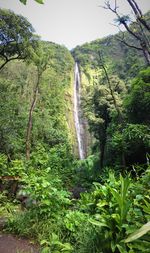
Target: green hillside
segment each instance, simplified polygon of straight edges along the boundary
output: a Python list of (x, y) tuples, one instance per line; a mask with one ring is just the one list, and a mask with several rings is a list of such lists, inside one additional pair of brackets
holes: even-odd
[[(132, 36), (126, 32), (93, 41), (77, 47), (70, 52), (66, 47), (50, 42), (43, 41), (36, 35), (32, 26), (25, 18), (10, 11), (0, 9), (0, 239), (2, 243), (0, 250), (9, 252), (13, 245), (10, 237), (21, 244), (21, 238), (26, 239), (30, 246), (32, 242), (34, 251), (21, 251), (16, 247), (16, 253), (121, 253), (149, 253), (150, 245), (150, 113), (150, 67), (148, 47), (149, 43), (149, 30), (143, 25), (143, 21), (148, 21), (149, 13), (143, 17), (139, 27), (139, 19), (129, 27), (137, 36)], [(80, 139), (84, 144), (85, 152), (82, 158), (79, 149)], [(122, 43), (119, 39), (122, 34), (128, 43)], [(128, 16), (124, 16), (119, 22), (125, 22)], [(34, 0), (40, 4), (44, 1)], [(19, 0), (26, 5), (25, 0)], [(141, 40), (136, 40), (139, 35)], [(135, 47), (141, 47), (138, 51)], [(134, 29), (138, 27), (143, 30)]]
[[(66, 143), (71, 153), (72, 153), (73, 144), (74, 128), (69, 126), (69, 124), (73, 125), (72, 120), (72, 109), (73, 111), (72, 98), (73, 68), (74, 62), (68, 50), (65, 48), (53, 43), (40, 42), (37, 55), (33, 55), (33, 62), (31, 59), (27, 62), (19, 61), (11, 62), (1, 71), (1, 107), (0, 116), (1, 120), (0, 127), (1, 137), (0, 150), (6, 154), (10, 159), (22, 157), (25, 152), (25, 148), (27, 128), (29, 113), (34, 96), (40, 67), (46, 63), (46, 67), (42, 72), (38, 89), (35, 108), (33, 112), (31, 140), (31, 152), (40, 147), (47, 149), (53, 148), (55, 146), (60, 146)], [(66, 122), (66, 116), (68, 120)]]
[[(128, 46), (120, 40), (122, 34), (120, 31), (118, 34), (109, 36), (105, 38), (100, 39), (78, 46), (71, 52), (75, 60), (79, 65), (80, 69), (82, 90), (81, 89), (83, 116), (84, 120), (88, 121), (86, 128), (87, 138), (91, 140), (88, 149), (90, 154), (97, 152), (98, 160), (100, 160), (101, 166), (105, 165), (113, 165), (117, 162), (123, 166), (129, 165), (133, 163), (146, 163), (146, 155), (149, 151), (149, 147), (141, 142), (137, 148), (134, 149), (134, 155), (131, 150), (131, 146), (134, 145), (134, 142), (127, 139), (129, 137), (122, 135), (124, 131), (126, 132), (135, 131), (138, 126), (132, 124), (144, 124), (144, 129), (149, 123), (148, 109), (149, 107), (149, 76), (147, 82), (147, 88), (143, 83), (145, 92), (147, 92), (144, 96), (147, 96), (147, 100), (146, 104), (137, 105), (140, 101), (135, 102), (138, 97), (134, 98), (131, 96), (138, 96), (138, 91), (141, 96), (141, 101), (146, 98), (142, 97), (142, 87), (140, 87), (140, 82), (144, 80), (144, 75), (149, 75), (149, 67), (146, 71), (147, 63), (143, 54), (142, 51)], [(124, 40), (130, 45), (134, 45), (134, 47), (139, 47), (139, 42), (132, 36), (128, 32), (124, 32)], [(146, 119), (142, 121), (139, 120), (138, 114)], [(135, 29), (135, 25), (131, 24), (129, 29), (134, 30)], [(135, 143), (136, 143), (141, 141), (135, 139), (135, 136), (130, 138), (134, 138)], [(149, 17), (149, 11), (146, 15), (147, 20)], [(148, 40), (149, 36), (147, 31), (145, 31)], [(143, 70), (139, 75), (139, 77), (136, 75)], [(93, 147), (90, 152), (89, 147)]]

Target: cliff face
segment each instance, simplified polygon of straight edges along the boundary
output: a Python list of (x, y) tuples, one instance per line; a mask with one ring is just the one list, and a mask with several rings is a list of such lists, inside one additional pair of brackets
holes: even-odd
[[(74, 61), (68, 49), (54, 43), (44, 42), (40, 42), (41, 46), (41, 52), (38, 52), (40, 61), (43, 59), (41, 54), (46, 55), (45, 48), (46, 47), (50, 53), (49, 61), (46, 68), (41, 77), (37, 94), (36, 103), (33, 113), (32, 120), (31, 143), (31, 152), (42, 146), (47, 149), (60, 146), (67, 150), (72, 149), (74, 154), (77, 152), (77, 148), (73, 114), (73, 97)], [(0, 148), (1, 152), (6, 152), (12, 156), (25, 153), (25, 143), (26, 133), (29, 111), (33, 97), (37, 79), (37, 67), (31, 59), (30, 64), (22, 61), (15, 61), (8, 64), (1, 73), (0, 84), (1, 98), (3, 98), (0, 103), (2, 110), (0, 110), (0, 114), (1, 122), (0, 126), (1, 140)]]
[[(90, 154), (90, 150), (91, 144), (95, 143), (95, 138), (88, 132), (90, 127), (88, 123), (89, 120), (92, 116), (89, 111), (92, 110), (92, 103), (89, 110), (89, 103), (91, 103), (91, 97), (95, 88), (93, 87), (103, 87), (107, 89), (107, 82), (106, 77), (103, 70), (102, 65), (103, 64), (107, 70), (108, 76), (110, 77), (118, 105), (121, 107), (122, 102), (123, 98), (130, 90), (132, 79), (136, 76), (139, 71), (145, 67), (146, 63), (144, 56), (141, 51), (139, 51), (131, 47), (126, 46), (125, 44), (118, 40), (118, 36), (122, 36), (119, 32), (117, 35), (111, 35), (102, 39), (98, 39), (89, 43), (86, 43), (73, 49), (71, 52), (76, 62), (79, 64), (81, 80), (81, 85), (82, 89), (81, 94), (83, 116), (84, 134), (84, 143), (87, 155)], [(124, 36), (128, 43), (129, 44), (138, 46), (138, 41), (125, 31)], [(135, 24), (131, 25), (131, 29), (134, 29), (134, 25)], [(118, 83), (118, 88), (113, 86)], [(122, 93), (121, 97), (117, 94)], [(146, 14), (149, 16), (149, 13)]]
[(71, 69), (70, 76), (70, 82), (67, 89), (66, 88), (65, 95), (65, 101), (66, 107), (65, 111), (67, 127), (68, 131), (68, 134), (70, 142), (72, 149), (72, 151), (75, 157), (78, 157), (78, 148), (76, 132), (74, 120), (74, 98), (73, 100), (74, 94), (74, 63), (73, 61), (72, 71)]

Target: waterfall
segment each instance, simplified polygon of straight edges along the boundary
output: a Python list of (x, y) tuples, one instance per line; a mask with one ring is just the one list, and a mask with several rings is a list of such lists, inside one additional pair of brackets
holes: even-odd
[(75, 63), (74, 76), (74, 116), (76, 132), (78, 145), (79, 157), (80, 159), (84, 159), (84, 151), (82, 135), (83, 130), (81, 121), (80, 116), (80, 77), (78, 65), (79, 64)]

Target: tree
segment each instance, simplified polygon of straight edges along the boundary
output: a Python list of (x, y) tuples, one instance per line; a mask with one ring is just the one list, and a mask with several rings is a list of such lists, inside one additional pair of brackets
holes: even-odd
[[(106, 80), (108, 84), (108, 86), (112, 99), (114, 106), (118, 115), (118, 118), (121, 123), (122, 119), (122, 114), (116, 100), (115, 93), (113, 90), (113, 89), (110, 77), (109, 76), (108, 72), (103, 59), (102, 56), (101, 52), (99, 50), (98, 55), (97, 63), (98, 61), (98, 66), (101, 67), (104, 73)], [(118, 85), (120, 81), (117, 83), (116, 81), (116, 86)]]
[[(107, 143), (108, 135), (108, 129), (111, 125), (115, 120), (115, 128), (122, 124), (122, 101), (121, 96), (125, 91), (125, 87), (124, 83), (115, 76), (110, 75), (106, 77), (105, 71), (100, 73), (100, 75), (94, 83), (90, 90), (85, 99), (84, 107), (85, 115), (88, 120), (89, 126), (91, 131), (98, 142), (98, 148), (100, 152), (100, 168), (103, 168), (104, 163), (105, 159), (105, 151)], [(101, 67), (99, 63), (98, 65), (99, 69)], [(123, 165), (125, 163), (122, 159)], [(123, 160), (123, 155), (122, 158)]]
[[(111, 6), (110, 1), (105, 1), (105, 5), (104, 8), (109, 10), (113, 12), (117, 17), (116, 21), (120, 27), (120, 25), (123, 25), (130, 35), (135, 39), (137, 43), (130, 45), (125, 39), (123, 31), (121, 39), (119, 36), (119, 40), (123, 42), (126, 45), (132, 48), (134, 48), (138, 50), (143, 52), (145, 58), (148, 65), (150, 65), (150, 43), (147, 35), (146, 32), (149, 34), (150, 30), (150, 26), (149, 25), (145, 19), (143, 15), (141, 10), (135, 1), (136, 0), (127, 0), (127, 1), (132, 9), (133, 12), (135, 16), (136, 21), (132, 26), (128, 24), (132, 23), (129, 15), (121, 15), (118, 10), (119, 7), (117, 5), (117, 0), (115, 0), (114, 3), (114, 7)], [(133, 30), (132, 28), (133, 26)]]
[[(43, 0), (35, 0), (37, 3), (42, 4), (44, 3)], [(19, 0), (20, 2), (26, 5), (27, 1), (28, 0)]]
[[(29, 130), (29, 142), (30, 154), (42, 146), (49, 152), (50, 149), (58, 145), (68, 147), (69, 151), (69, 141), (71, 136), (70, 123), (67, 126), (66, 118), (73, 121), (71, 109), (72, 103), (71, 96), (67, 96), (71, 83), (71, 79), (74, 63), (70, 53), (66, 48), (53, 43), (48, 43), (40, 42), (39, 47), (35, 50), (33, 50), (28, 61), (12, 61), (2, 70), (0, 77), (0, 91), (1, 95), (0, 104), (0, 152), (5, 153), (11, 159), (20, 157), (26, 153), (26, 146), (27, 130), (29, 119), (29, 110), (31, 123)], [(44, 71), (44, 62), (48, 61), (45, 71)], [(38, 79), (38, 76), (40, 76), (39, 84), (37, 83)], [(42, 69), (42, 76), (40, 72), (40, 68)], [(31, 103), (33, 103), (31, 112)]]
[(149, 32), (150, 30), (150, 26), (145, 19), (143, 14), (141, 10), (135, 0), (127, 0), (127, 1), (131, 7), (135, 15), (137, 22), (141, 23)]
[(131, 123), (138, 124), (147, 124), (147, 126), (150, 122), (150, 113), (149, 115), (150, 107), (150, 67), (149, 67), (145, 70), (141, 71), (137, 77), (138, 78), (135, 78), (132, 84), (131, 92), (130, 93), (127, 97), (125, 101), (125, 106), (129, 120)]
[(149, 113), (150, 107), (150, 66), (146, 69), (141, 71), (135, 79), (133, 80), (130, 93), (126, 97), (124, 103), (124, 109), (126, 113), (126, 122), (121, 132), (113, 128), (113, 135), (111, 139), (109, 144), (111, 151), (118, 159), (121, 155), (121, 150), (124, 150), (126, 165), (129, 166), (136, 163), (142, 164), (146, 163), (146, 154), (148, 154), (150, 150), (150, 138), (149, 129), (150, 117)]
[(32, 26), (27, 20), (27, 19), (20, 15), (18, 15), (9, 10), (0, 9), (0, 57), (2, 61), (1, 65), (0, 66), (0, 70), (9, 62), (16, 59), (20, 60), (21, 59), (26, 59), (30, 54), (30, 50), (32, 47), (36, 47), (37, 43), (37, 36), (34, 35), (34, 30)]
[(27, 68), (26, 63), (22, 61), (16, 61), (10, 63), (3, 71), (0, 76), (0, 106), (0, 152), (4, 153), (8, 156), (9, 160), (20, 156), (20, 154), (24, 152), (24, 137), (25, 131), (27, 103), (28, 99), (25, 94), (25, 90), (30, 91), (30, 87), (27, 86), (27, 77), (30, 73), (31, 69)]
[(51, 54), (49, 47), (48, 48), (47, 44), (42, 44), (44, 45), (39, 45), (39, 46), (36, 51), (36, 52), (33, 53), (33, 57), (32, 61), (33, 61), (35, 65), (37, 70), (37, 74), (36, 83), (34, 88), (33, 95), (29, 111), (27, 128), (26, 143), (26, 158), (29, 159), (30, 157), (31, 139), (32, 124), (33, 120), (33, 116), (34, 108), (35, 108), (39, 92), (39, 87), (41, 80), (43, 72), (45, 71), (50, 60)]
[(91, 112), (87, 115), (90, 128), (90, 130), (94, 133), (94, 137), (98, 140), (99, 144), (100, 156), (100, 168), (102, 169), (104, 164), (105, 146), (106, 146), (107, 136), (107, 129), (111, 120), (110, 117), (109, 111), (110, 107), (110, 101), (109, 90), (103, 85), (95, 85), (93, 93), (93, 95), (91, 98), (91, 103), (90, 107)]

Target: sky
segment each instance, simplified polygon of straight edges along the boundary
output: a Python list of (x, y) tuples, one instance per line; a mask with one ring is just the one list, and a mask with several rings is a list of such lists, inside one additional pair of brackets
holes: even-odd
[[(41, 36), (41, 39), (54, 42), (65, 46), (69, 49), (73, 48), (84, 43), (92, 41), (96, 39), (105, 37), (118, 32), (118, 28), (113, 25), (114, 14), (103, 8), (99, 6), (104, 6), (104, 0), (45, 0), (43, 5), (37, 3), (33, 0), (28, 0), (27, 5), (25, 6), (17, 0), (0, 0), (0, 8), (3, 8), (13, 10), (15, 13), (20, 14), (27, 18), (34, 28), (37, 34)], [(130, 14), (131, 10), (128, 5), (126, 0), (117, 0), (118, 6), (120, 6), (120, 12), (124, 14)], [(136, 1), (143, 12), (144, 13), (150, 9), (150, 0), (136, 0)], [(113, 0), (110, 2), (114, 2)]]

